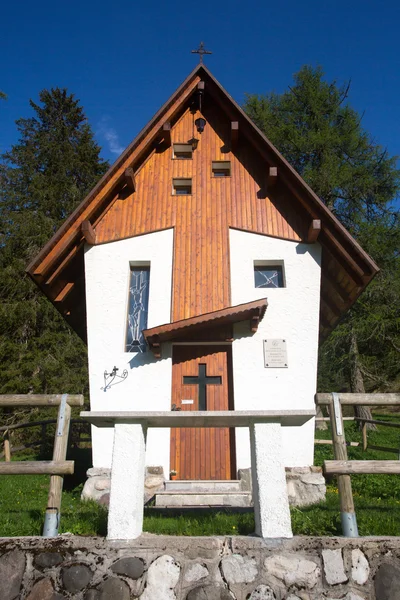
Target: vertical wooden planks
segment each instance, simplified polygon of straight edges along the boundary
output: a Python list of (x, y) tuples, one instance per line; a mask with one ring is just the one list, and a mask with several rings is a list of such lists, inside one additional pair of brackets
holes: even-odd
[[(172, 320), (177, 320), (219, 309), (230, 305), (229, 241), (229, 227), (234, 226), (245, 230), (297, 240), (301, 238), (294, 228), (294, 222), (289, 224), (279, 210), (279, 195), (272, 201), (268, 198), (259, 198), (257, 193), (264, 180), (267, 167), (243, 137), (236, 152), (229, 152), (229, 119), (218, 109), (211, 105), (205, 110), (206, 126), (202, 134), (195, 131), (195, 136), (199, 141), (191, 160), (172, 159), (172, 148), (153, 150), (136, 173), (136, 191), (124, 199), (115, 202), (96, 226), (97, 239), (100, 243), (175, 226)], [(192, 115), (188, 109), (173, 126), (171, 134), (173, 143), (181, 142), (185, 143), (193, 137), (193, 120), (201, 114)], [(192, 178), (192, 194), (188, 196), (176, 196), (172, 194), (172, 182), (173, 178)], [(213, 160), (231, 160), (231, 176), (224, 178), (213, 177), (211, 165)]]
[[(229, 410), (229, 388), (228, 358), (230, 351), (230, 346), (210, 345), (178, 345), (173, 348), (172, 400), (176, 407), (186, 411), (198, 410), (198, 385), (183, 385), (183, 376), (197, 377), (199, 372), (199, 365), (205, 364), (207, 376), (221, 376), (222, 385), (207, 385), (207, 410)], [(232, 468), (229, 430), (225, 428), (180, 428), (171, 430), (171, 469), (176, 469), (179, 479), (230, 479)], [(183, 399), (193, 399), (193, 404), (182, 403)]]

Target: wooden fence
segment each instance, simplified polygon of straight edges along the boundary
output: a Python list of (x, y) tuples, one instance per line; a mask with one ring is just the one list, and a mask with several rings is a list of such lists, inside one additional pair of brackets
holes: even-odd
[(50, 480), (48, 500), (45, 516), (43, 533), (44, 537), (52, 537), (57, 535), (59, 526), (63, 478), (65, 474), (72, 474), (74, 470), (74, 461), (66, 461), (66, 456), (71, 417), (71, 406), (83, 406), (83, 395), (65, 395), (0, 395), (0, 407), (32, 406), (59, 406), (58, 411), (52, 461), (11, 461), (11, 452), (9, 440), (9, 430), (18, 426), (11, 426), (7, 428), (1, 428), (8, 430), (4, 445), (6, 461), (0, 463), (0, 475), (33, 474), (51, 474)]
[[(326, 394), (318, 393), (315, 398), (316, 406), (328, 406), (331, 428), (333, 449), (335, 461), (324, 461), (324, 471), (326, 475), (337, 475), (341, 514), (342, 531), (346, 537), (358, 537), (358, 530), (351, 484), (351, 474), (359, 473), (390, 474), (400, 474), (400, 461), (390, 461), (386, 460), (378, 461), (349, 461), (347, 454), (347, 445), (345, 437), (344, 420), (342, 412), (342, 405), (400, 406), (400, 394), (354, 394), (348, 393), (340, 394), (336, 393)], [(366, 426), (363, 426), (363, 444), (366, 448)], [(356, 419), (366, 424), (369, 420), (363, 419)], [(387, 448), (374, 447), (387, 451)]]
[[(0, 437), (3, 436), (3, 451), (0, 455), (0, 459), (4, 457), (5, 461), (9, 462), (13, 453), (18, 453), (36, 446), (41, 446), (40, 452), (44, 454), (48, 441), (47, 428), (57, 423), (57, 419), (48, 419), (40, 421), (19, 423), (17, 424), (0, 427)], [(40, 427), (40, 439), (20, 445), (16, 446), (12, 443), (12, 434), (21, 429), (30, 429)], [(86, 430), (89, 423), (82, 419), (70, 419), (71, 428), (69, 440), (71, 444), (91, 443), (91, 436), (84, 437), (79, 431), (74, 434), (73, 425), (83, 425)]]

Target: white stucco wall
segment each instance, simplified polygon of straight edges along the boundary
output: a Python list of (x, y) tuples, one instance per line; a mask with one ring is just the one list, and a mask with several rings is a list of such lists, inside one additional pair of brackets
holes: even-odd
[[(87, 247), (85, 253), (85, 263), (90, 399), (91, 411), (112, 410), (170, 410), (172, 362), (170, 344), (163, 344), (162, 359), (156, 360), (151, 351), (143, 354), (125, 352), (125, 343), (130, 266), (143, 262), (150, 265), (150, 280), (148, 328), (170, 322), (171, 304), (173, 244), (173, 229), (139, 236), (102, 245)], [(168, 429), (151, 429), (148, 433), (146, 465), (163, 465), (165, 474), (169, 474), (170, 436)], [(97, 467), (111, 467), (113, 430), (92, 427), (93, 465)], [(129, 374), (126, 380), (104, 391), (104, 371), (110, 372), (115, 365), (121, 373), (126, 368)]]
[[(267, 297), (269, 306), (256, 334), (250, 334), (248, 322), (236, 324), (234, 328), (233, 357), (234, 391), (235, 410), (302, 409), (313, 409), (316, 386), (320, 294), (320, 271), (321, 249), (319, 244), (305, 244), (231, 229), (230, 234), (230, 257), (232, 305)], [(283, 427), (282, 434), (285, 466), (305, 466), (313, 463), (314, 420), (301, 427)], [(285, 288), (254, 288), (254, 261), (284, 261)], [(264, 368), (263, 339), (281, 338), (287, 341), (288, 368)], [(237, 468), (250, 468), (250, 452), (248, 429), (236, 429)]]

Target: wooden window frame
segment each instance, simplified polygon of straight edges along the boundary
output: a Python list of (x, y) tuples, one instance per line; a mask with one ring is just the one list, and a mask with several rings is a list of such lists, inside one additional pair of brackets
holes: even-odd
[[(212, 172), (213, 178), (220, 179), (228, 178), (231, 177), (231, 161), (212, 161)], [(216, 173), (220, 173), (217, 176)]]
[[(191, 195), (192, 193), (192, 178), (173, 178), (172, 185), (172, 195), (181, 196), (187, 195)], [(185, 188), (186, 186), (189, 190), (189, 186), (191, 191), (182, 193), (183, 192), (177, 192), (177, 190)]]
[[(128, 294), (126, 312), (126, 324), (124, 348), (124, 352), (138, 352), (143, 353), (147, 351), (146, 342), (144, 337), (142, 331), (147, 328), (149, 311), (150, 297), (150, 283), (151, 265), (150, 261), (138, 261), (136, 262), (130, 262), (129, 267), (129, 273)], [(135, 339), (140, 342), (133, 345), (133, 340), (129, 340), (129, 324), (131, 303), (130, 294), (130, 290), (132, 283), (132, 273), (137, 271), (142, 272), (146, 271), (148, 273), (147, 280), (147, 288), (145, 295), (144, 318), (139, 315), (140, 329), (139, 335)], [(127, 348), (129, 344), (132, 348)]]
[[(172, 146), (172, 159), (175, 160), (192, 160), (193, 158), (193, 148), (191, 144), (187, 143), (174, 143)], [(179, 152), (183, 154), (190, 154), (190, 156), (177, 156), (175, 152)], [(176, 149), (179, 147), (181, 149)], [(187, 150), (184, 149), (186, 148)]]
[[(256, 289), (285, 289), (287, 286), (284, 259), (278, 259), (276, 260), (255, 260), (253, 264), (254, 280), (254, 285)], [(282, 285), (276, 286), (256, 286), (255, 277), (255, 273), (257, 268), (264, 268), (267, 270), (271, 270), (275, 269), (281, 273)]]

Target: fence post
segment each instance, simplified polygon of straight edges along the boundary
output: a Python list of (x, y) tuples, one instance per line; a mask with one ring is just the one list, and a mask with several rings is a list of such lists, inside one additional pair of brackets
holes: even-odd
[[(350, 475), (337, 475), (340, 502), (342, 530), (345, 537), (358, 537), (358, 530), (356, 517)], [(338, 393), (332, 392), (332, 398), (329, 411), (330, 417), (333, 445), (334, 456), (336, 460), (348, 460), (341, 405)]]
[(364, 422), (362, 428), (363, 447), (363, 451), (366, 451), (367, 449), (368, 444), (367, 431), (367, 424), (368, 423)]
[[(54, 537), (58, 534), (58, 530), (60, 519), (60, 512), (63, 483), (63, 476), (51, 476), (50, 481), (48, 500), (45, 516), (43, 532), (43, 537)], [(71, 407), (67, 402), (68, 394), (63, 394), (59, 407), (56, 429), (53, 456), (53, 462), (66, 461), (69, 430), (71, 415)]]
[(42, 424), (41, 427), (41, 442), (40, 451), (42, 456), (44, 456), (45, 455), (46, 443), (47, 425), (46, 424)]
[(9, 434), (9, 430), (6, 430), (3, 437), (4, 441), (4, 447), (5, 461), (10, 463), (11, 459), (11, 452)]

